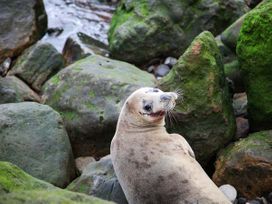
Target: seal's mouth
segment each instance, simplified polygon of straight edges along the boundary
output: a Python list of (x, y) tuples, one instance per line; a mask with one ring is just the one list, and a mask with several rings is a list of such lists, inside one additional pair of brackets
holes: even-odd
[(153, 117), (161, 117), (165, 115), (165, 111), (160, 111), (153, 113), (154, 112), (149, 113), (145, 113), (139, 112), (141, 115)]

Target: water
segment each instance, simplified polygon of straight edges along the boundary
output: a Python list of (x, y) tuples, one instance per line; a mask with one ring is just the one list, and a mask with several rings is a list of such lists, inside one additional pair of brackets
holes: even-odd
[(48, 17), (48, 28), (51, 30), (59, 30), (61, 33), (55, 32), (46, 34), (43, 38), (42, 41), (51, 43), (56, 47), (59, 52), (62, 52), (66, 39), (72, 34), (79, 32), (82, 32), (108, 45), (107, 34), (112, 15), (116, 8), (116, 3), (104, 1), (99, 2), (98, 0), (44, 0), (45, 7)]

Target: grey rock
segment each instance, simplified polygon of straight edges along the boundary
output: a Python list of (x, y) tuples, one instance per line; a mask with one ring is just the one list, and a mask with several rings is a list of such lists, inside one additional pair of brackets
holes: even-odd
[(122, 189), (118, 181), (114, 171), (110, 155), (102, 158), (100, 161), (89, 164), (84, 170), (81, 176), (71, 183), (67, 188), (69, 190), (95, 196), (103, 199), (113, 201), (119, 204), (126, 204), (128, 203), (126, 199)]
[(225, 184), (219, 187), (219, 188), (229, 200), (229, 202), (230, 200), (233, 204), (237, 196), (237, 192), (235, 188), (231, 185), (229, 184)]
[(79, 157), (75, 159), (76, 168), (79, 173), (82, 174), (83, 170), (88, 166), (88, 164), (97, 161), (92, 157)]
[(155, 80), (154, 76), (144, 71), (140, 70), (134, 66), (124, 62), (113, 60), (100, 56), (93, 55), (80, 60), (62, 70), (48, 81), (44, 86), (44, 91), (43, 100), (61, 114), (64, 119), (66, 129), (70, 138), (74, 153), (76, 157), (83, 156), (91, 156), (100, 157), (109, 153), (109, 144), (114, 134), (119, 112), (125, 99), (135, 90), (143, 86), (155, 86)]
[(39, 91), (41, 90), (41, 86), (46, 82), (48, 78), (58, 72), (63, 67), (64, 63), (62, 55), (49, 43), (43, 43), (39, 42), (24, 51), (24, 52), (18, 59), (15, 64), (9, 72), (8, 75), (15, 75), (24, 80), (36, 90)]
[(168, 65), (171, 69), (177, 62), (177, 59), (173, 57), (167, 57), (164, 62), (164, 64)]
[(233, 102), (232, 104), (234, 111), (235, 116), (247, 116), (247, 106), (248, 102), (247, 99), (247, 95), (244, 91), (244, 93), (238, 93), (234, 94), (233, 98)]
[(31, 175), (60, 187), (66, 186), (75, 176), (73, 156), (68, 136), (64, 128), (62, 120), (58, 113), (48, 106), (32, 102), (24, 102), (20, 103), (13, 103), (0, 105), (0, 160), (14, 163)]
[(165, 64), (160, 64), (162, 65), (157, 66), (154, 72), (155, 76), (158, 77), (162, 77), (168, 74), (170, 70), (169, 66)]
[(1, 29), (0, 34), (0, 63), (8, 57), (16, 57), (26, 48), (37, 41), (39, 39), (45, 34), (47, 27), (47, 17), (42, 0), (0, 0), (0, 12), (1, 16), (0, 25)]
[(249, 124), (248, 119), (241, 117), (237, 117), (236, 120), (236, 125), (237, 127), (235, 137), (237, 139), (244, 138), (248, 136), (249, 130)]
[(7, 73), (10, 67), (11, 63), (11, 58), (6, 58), (0, 65), (0, 76), (5, 76)]

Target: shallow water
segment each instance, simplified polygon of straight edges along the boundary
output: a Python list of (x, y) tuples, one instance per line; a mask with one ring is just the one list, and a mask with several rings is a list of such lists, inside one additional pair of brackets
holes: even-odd
[(113, 13), (116, 7), (116, 3), (101, 3), (95, 0), (44, 0), (46, 10), (48, 17), (48, 29), (59, 29), (61, 33), (55, 32), (48, 34), (48, 33), (43, 37), (42, 41), (48, 42), (52, 44), (56, 47), (59, 52), (62, 52), (66, 39), (72, 34), (79, 32), (82, 32), (108, 45), (107, 37), (107, 33), (109, 28), (109, 24)]

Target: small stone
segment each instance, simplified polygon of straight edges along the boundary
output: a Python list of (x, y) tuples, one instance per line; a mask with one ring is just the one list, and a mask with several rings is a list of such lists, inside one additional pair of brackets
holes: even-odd
[(92, 157), (79, 157), (75, 159), (76, 168), (79, 172), (81, 174), (86, 167), (87, 166), (92, 162), (93, 162), (97, 161)]
[(147, 70), (149, 73), (153, 72), (155, 68), (155, 67), (156, 66), (152, 65), (148, 67)]
[(259, 200), (251, 200), (247, 202), (245, 203), (247, 204), (263, 204), (263, 202)]
[(177, 62), (177, 59), (173, 57), (167, 57), (165, 60), (164, 64), (165, 64), (172, 68)]
[(219, 188), (229, 200), (233, 203), (235, 200), (237, 196), (237, 192), (235, 188), (231, 185), (229, 184), (225, 184), (219, 187)]
[(247, 200), (247, 199), (243, 197), (239, 197), (237, 200), (237, 204), (246, 204)]
[(248, 102), (247, 99), (247, 95), (244, 91), (244, 93), (240, 93), (234, 94), (233, 99), (233, 105), (232, 103), (233, 107), (235, 116), (246, 116), (247, 114), (247, 106)]
[(154, 73), (156, 77), (162, 77), (168, 74), (170, 70), (169, 66), (165, 64), (162, 64), (160, 65), (156, 68)]
[(236, 134), (235, 136), (237, 138), (235, 139), (244, 138), (248, 135), (249, 131), (249, 124), (248, 119), (241, 117), (237, 117), (236, 120), (236, 127), (237, 125)]
[(0, 64), (0, 76), (5, 76), (6, 75), (9, 68), (10, 68), (11, 62), (11, 58), (6, 58), (8, 59), (5, 59), (3, 63)]

